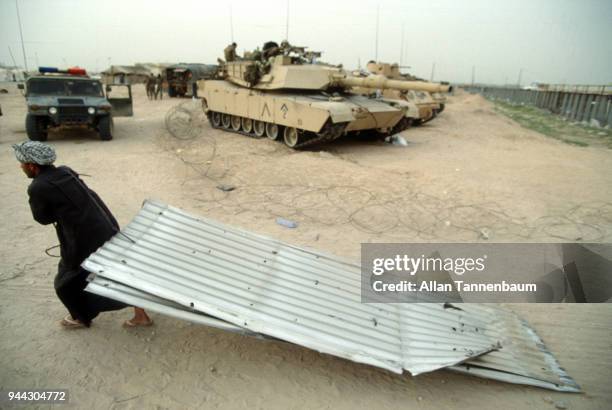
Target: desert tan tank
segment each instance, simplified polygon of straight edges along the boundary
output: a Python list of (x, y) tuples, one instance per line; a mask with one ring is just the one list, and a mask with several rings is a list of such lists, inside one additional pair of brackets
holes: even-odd
[(353, 87), (362, 87), (370, 89), (423, 90), (433, 92), (445, 92), (447, 87), (431, 83), (393, 80), (382, 76), (356, 77), (350, 75), (340, 67), (313, 62), (321, 55), (283, 42), (280, 47), (274, 43), (267, 43), (262, 50), (249, 53), (250, 59), (240, 59), (222, 64), (222, 80), (205, 80), (198, 82), (199, 94), (202, 98), (203, 108), (213, 127), (221, 128), (256, 137), (266, 136), (274, 140), (282, 138), (288, 147), (299, 148), (336, 139), (345, 134), (372, 130), (382, 134), (401, 131), (407, 124), (403, 120), (412, 103), (398, 99), (392, 101), (385, 99), (351, 94), (346, 91)]
[[(444, 110), (446, 99), (444, 92), (427, 90), (412, 90), (408, 91), (396, 90), (385, 90), (381, 93), (385, 98), (394, 99), (401, 99), (414, 102), (418, 107), (418, 118), (413, 122), (416, 124), (421, 124), (431, 120)], [(398, 64), (394, 64), (370, 61), (367, 66), (368, 72), (374, 75), (381, 75), (389, 79), (413, 81), (432, 84), (413, 75), (401, 73), (400, 68)], [(358, 90), (359, 93), (364, 94), (364, 90)], [(447, 87), (449, 92), (452, 87)]]

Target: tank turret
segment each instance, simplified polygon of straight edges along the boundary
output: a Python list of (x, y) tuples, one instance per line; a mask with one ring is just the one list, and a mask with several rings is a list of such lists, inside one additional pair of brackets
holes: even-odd
[[(391, 99), (400, 99), (412, 102), (418, 106), (419, 110), (419, 118), (413, 122), (417, 125), (422, 124), (433, 119), (444, 110), (446, 99), (445, 94), (452, 91), (452, 87), (445, 82), (439, 83), (432, 83), (407, 73), (402, 73), (400, 69), (409, 67), (401, 67), (395, 63), (388, 63), (371, 61), (367, 63), (368, 76), (377, 76), (393, 80), (413, 82), (418, 82), (423, 84), (432, 85), (431, 87), (424, 87), (407, 92), (407, 90), (378, 88), (382, 91), (383, 97)], [(363, 95), (369, 93), (368, 89), (361, 87), (355, 87), (353, 90)]]

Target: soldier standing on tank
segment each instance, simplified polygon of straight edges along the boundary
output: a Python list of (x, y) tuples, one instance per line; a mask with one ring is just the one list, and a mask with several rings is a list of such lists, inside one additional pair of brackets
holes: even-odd
[(155, 82), (156, 86), (155, 93), (155, 99), (157, 99), (158, 94), (161, 101), (163, 98), (163, 80), (161, 76), (161, 74), (158, 74)]
[(225, 61), (228, 62), (236, 61), (237, 59), (236, 51), (237, 45), (234, 41), (224, 49), (224, 53)]

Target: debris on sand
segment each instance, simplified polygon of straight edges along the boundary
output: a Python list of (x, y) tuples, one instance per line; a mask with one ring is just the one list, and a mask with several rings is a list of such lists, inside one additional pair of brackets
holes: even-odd
[(389, 143), (393, 145), (402, 146), (408, 146), (408, 144), (406, 140), (400, 135), (398, 134), (394, 134), (396, 135), (389, 136), (385, 138), (385, 142)]
[(276, 219), (276, 223), (282, 226), (292, 229), (296, 228), (298, 226), (297, 222), (283, 218), (279, 217)]
[(485, 228), (482, 228), (480, 231), (480, 238), (486, 240), (488, 240), (490, 235), (489, 234), (489, 230)]
[(217, 185), (217, 189), (218, 189), (225, 192), (230, 192), (234, 190), (235, 190), (236, 187), (232, 185), (226, 184), (219, 184), (221, 185)]

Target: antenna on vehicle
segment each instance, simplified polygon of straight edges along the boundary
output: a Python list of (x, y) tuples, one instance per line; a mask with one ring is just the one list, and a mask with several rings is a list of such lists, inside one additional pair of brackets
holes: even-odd
[(404, 39), (405, 35), (404, 36), (405, 30), (405, 25), (403, 22), (402, 26), (401, 43), (400, 55), (399, 64), (401, 67), (403, 64), (404, 43)]
[(289, 40), (288, 36), (289, 26), (289, 0), (287, 0), (287, 4), (286, 19), (286, 27), (285, 40), (287, 41)]
[(18, 4), (18, 0), (15, 0), (15, 4), (17, 13), (17, 16), (19, 28), (21, 43), (23, 55), (25, 69), (26, 73), (28, 70), (27, 59), (25, 47), (23, 38), (22, 27), (20, 18), (20, 14)]
[(9, 53), (13, 62), (14, 68), (17, 68), (17, 65), (11, 49), (9, 45), (8, 47)]
[(378, 42), (379, 32), (379, 16), (380, 8), (380, 4), (381, 3), (377, 4), (376, 27), (375, 46), (375, 61), (378, 62), (378, 46), (379, 40)]
[(230, 16), (230, 28), (231, 34), (230, 32), (231, 37), (231, 41), (232, 43), (234, 42), (234, 38), (233, 21), (233, 14), (232, 5), (230, 2), (229, 6)]

